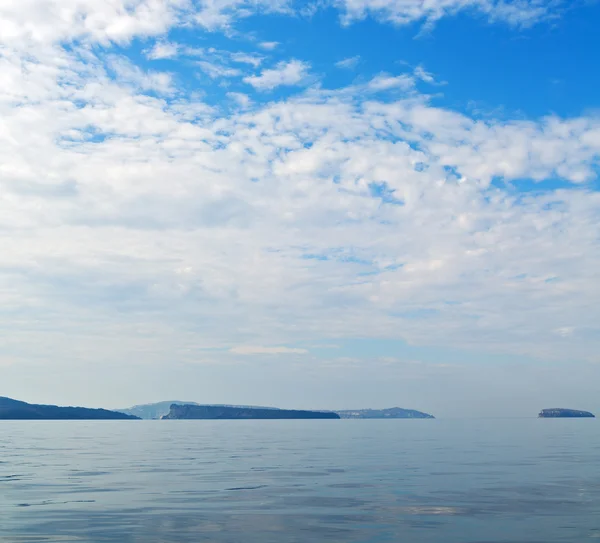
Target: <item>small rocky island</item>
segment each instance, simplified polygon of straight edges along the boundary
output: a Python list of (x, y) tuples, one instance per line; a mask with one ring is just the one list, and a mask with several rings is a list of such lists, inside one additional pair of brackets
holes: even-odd
[(553, 408), (549, 409), (545, 409), (540, 412), (538, 416), (540, 418), (595, 418), (595, 415), (590, 412), (570, 409), (558, 408)]
[(79, 407), (63, 407), (51, 405), (44, 405), (32, 404), (4, 397), (0, 397), (0, 420), (137, 420), (139, 417), (128, 415), (123, 413), (102, 409), (94, 409)]
[(429, 414), (415, 410), (392, 407), (394, 408), (382, 409), (370, 409), (348, 410), (336, 411), (342, 419), (434, 419), (435, 417)]
[(261, 408), (253, 408), (222, 406), (194, 405), (188, 404), (184, 405), (172, 404), (168, 414), (162, 417), (162, 420), (223, 420), (227, 419), (232, 420), (263, 419), (338, 419), (341, 417), (337, 413), (329, 412)]

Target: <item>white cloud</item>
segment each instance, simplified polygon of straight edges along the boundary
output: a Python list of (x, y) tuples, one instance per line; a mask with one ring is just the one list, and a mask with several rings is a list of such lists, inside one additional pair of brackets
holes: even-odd
[(147, 58), (151, 60), (166, 59), (171, 59), (177, 57), (180, 47), (178, 44), (170, 42), (160, 41), (155, 43), (153, 47), (149, 50), (145, 52)]
[(305, 354), (309, 352), (305, 349), (297, 348), (292, 348), (281, 346), (276, 347), (254, 346), (239, 346), (230, 349), (230, 352), (235, 354), (250, 355), (254, 355), (267, 354), (271, 355), (280, 354)]
[(435, 83), (435, 79), (433, 75), (425, 70), (423, 67), (419, 65), (415, 68), (413, 73), (416, 78), (428, 83), (432, 84)]
[(112, 56), (109, 60), (109, 65), (118, 80), (121, 82), (129, 84), (142, 91), (153, 91), (162, 94), (171, 94), (175, 91), (172, 82), (172, 76), (164, 72), (149, 71), (145, 72), (130, 62), (126, 57), (116, 56)]
[(274, 13), (272, 12), (285, 13), (292, 13), (289, 0), (200, 0), (199, 7), (194, 17), (196, 22), (209, 30), (222, 29), (228, 29), (236, 19), (242, 18), (259, 12)]
[(125, 43), (135, 36), (150, 36), (162, 34), (171, 26), (177, 23), (187, 5), (186, 0), (137, 0), (133, 1), (121, 0), (32, 0), (12, 1), (0, 2), (0, 40), (13, 46), (25, 43), (49, 43), (74, 39), (86, 39), (104, 43), (111, 42)]
[(310, 67), (309, 63), (293, 59), (295, 60), (283, 61), (278, 63), (275, 68), (263, 70), (259, 76), (250, 76), (243, 78), (245, 82), (260, 90), (272, 90), (277, 87), (282, 86), (292, 86), (301, 84), (307, 78)]
[(245, 53), (241, 52), (231, 53), (231, 59), (235, 62), (249, 64), (256, 67), (260, 66), (264, 58), (258, 55)]
[[(0, 3), (0, 42), (8, 44), (12, 47), (63, 42), (78, 40), (104, 44), (113, 43), (125, 44), (137, 37), (164, 36), (172, 27), (198, 25), (211, 31), (222, 30), (231, 33), (237, 20), (259, 13), (297, 14), (294, 3), (289, 0), (201, 0), (192, 3), (187, 0), (8, 0)], [(329, 0), (315, 5), (322, 7), (334, 6), (340, 9), (346, 24), (369, 15), (398, 25), (423, 20), (431, 23), (445, 16), (452, 16), (461, 11), (483, 14), (492, 22), (500, 21), (515, 26), (526, 26), (557, 15), (565, 4), (563, 0), (524, 0), (508, 3), (501, 0), (374, 0)], [(279, 43), (265, 40), (258, 45), (265, 50), (273, 50)], [(173, 54), (166, 44), (157, 48), (156, 54)]]
[(486, 15), (491, 22), (499, 21), (515, 26), (529, 26), (552, 16), (565, 3), (561, 0), (524, 0), (508, 3), (502, 0), (342, 0), (335, 0), (334, 4), (343, 11), (343, 19), (346, 24), (369, 16), (398, 25), (404, 25), (423, 20), (432, 23), (446, 16), (453, 16), (462, 11), (473, 12)]
[(241, 71), (235, 68), (231, 68), (214, 62), (206, 61), (197, 61), (196, 65), (197, 64), (203, 72), (207, 74), (210, 78), (214, 79), (226, 77), (235, 77), (241, 75)]
[(207, 56), (208, 52), (208, 48), (203, 48), (183, 46), (181, 49), (182, 54), (189, 57), (203, 57)]
[(265, 50), (271, 51), (275, 49), (279, 46), (279, 42), (273, 41), (266, 41), (259, 43), (259, 47), (260, 47)]
[(357, 66), (360, 61), (361, 56), (357, 55), (357, 56), (350, 57), (339, 61), (335, 64), (337, 68), (349, 69), (353, 69)]
[(391, 76), (387, 74), (380, 74), (374, 78), (368, 83), (367, 88), (372, 91), (378, 92), (379, 91), (384, 91), (393, 89), (408, 90), (414, 87), (414, 77), (405, 74), (397, 76)]
[(251, 106), (252, 101), (248, 95), (242, 93), (236, 92), (227, 92), (227, 97), (233, 100), (240, 106), (244, 108)]

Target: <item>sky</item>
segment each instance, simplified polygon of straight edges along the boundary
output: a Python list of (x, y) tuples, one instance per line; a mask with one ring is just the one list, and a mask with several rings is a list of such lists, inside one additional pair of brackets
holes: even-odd
[(600, 1), (586, 0), (2, 0), (0, 8), (0, 395), (35, 402), (114, 408), (169, 399), (323, 409), (405, 406), (443, 417), (535, 416), (542, 407), (569, 407), (600, 412), (600, 72), (598, 68)]

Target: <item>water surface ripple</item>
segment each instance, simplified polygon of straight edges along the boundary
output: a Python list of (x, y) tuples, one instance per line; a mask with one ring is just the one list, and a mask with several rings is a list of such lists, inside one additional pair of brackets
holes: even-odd
[(600, 426), (596, 420), (525, 420), (187, 421), (0, 422), (0, 542), (5, 543), (300, 543), (326, 541), (372, 543), (540, 543), (600, 541)]

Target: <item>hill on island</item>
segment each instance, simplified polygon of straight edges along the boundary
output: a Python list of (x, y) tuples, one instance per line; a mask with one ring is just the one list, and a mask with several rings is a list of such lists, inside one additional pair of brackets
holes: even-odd
[(552, 408), (550, 409), (545, 409), (540, 412), (538, 416), (540, 418), (595, 418), (595, 415), (590, 412), (586, 411), (577, 410), (560, 408)]
[(327, 412), (296, 410), (244, 407), (193, 405), (181, 405), (173, 404), (170, 409), (169, 413), (163, 417), (163, 420), (182, 420), (197, 419), (208, 420), (223, 420), (274, 419), (340, 419), (339, 415), (333, 412)]
[[(155, 403), (139, 405), (124, 409), (119, 409), (118, 411), (144, 419), (159, 419), (164, 418), (168, 420), (172, 418), (180, 418), (182, 411), (177, 411), (176, 415), (167, 417), (171, 411), (172, 405), (183, 406), (192, 406), (204, 408), (211, 408), (200, 418), (213, 418), (217, 408), (237, 409), (247, 411), (253, 410), (286, 411), (278, 408), (258, 406), (223, 404), (201, 404), (196, 402), (176, 401), (165, 401)], [(326, 411), (330, 413), (334, 413), (344, 419), (434, 419), (432, 415), (416, 410), (394, 407), (386, 409), (361, 409)], [(246, 415), (242, 416), (235, 415), (235, 418), (262, 418), (261, 413), (253, 413), (253, 416)], [(269, 418), (284, 418), (283, 415), (276, 416), (271, 412)]]
[(159, 419), (169, 413), (171, 405), (175, 404), (182, 405), (199, 405), (195, 402), (175, 401), (165, 401), (156, 403), (137, 405), (124, 409), (119, 409), (116, 411), (148, 420)]
[(370, 409), (348, 410), (336, 411), (342, 419), (434, 419), (435, 417), (429, 414), (415, 410), (405, 409), (397, 407), (385, 409)]
[(102, 409), (94, 409), (79, 407), (63, 407), (51, 405), (45, 405), (31, 404), (5, 397), (0, 397), (0, 420), (134, 420), (138, 418), (133, 416), (118, 412)]
[(277, 409), (275, 408), (256, 406), (235, 405), (223, 404), (200, 404), (195, 402), (179, 401), (163, 401), (155, 403), (138, 405), (124, 409), (118, 409), (119, 412), (140, 417), (138, 418), (149, 420), (160, 419), (169, 413), (172, 405), (185, 405), (215, 407), (231, 407), (249, 409)]

